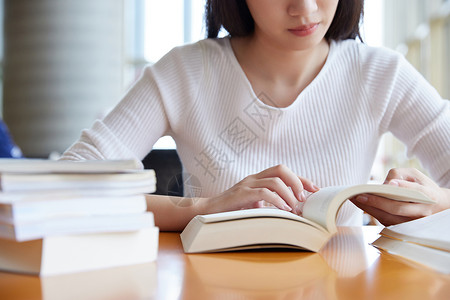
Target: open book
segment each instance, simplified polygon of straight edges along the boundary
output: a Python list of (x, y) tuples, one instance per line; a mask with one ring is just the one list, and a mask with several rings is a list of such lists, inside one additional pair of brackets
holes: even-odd
[(375, 194), (399, 201), (405, 201), (421, 203), (435, 203), (430, 199), (420, 192), (395, 186), (385, 185), (364, 184), (353, 186), (334, 186), (323, 188), (317, 192), (310, 195), (304, 205), (302, 217), (289, 212), (271, 208), (265, 208), (251, 209), (197, 216), (192, 219), (181, 234), (184, 251), (188, 253), (211, 252), (258, 248), (295, 248), (317, 252), (337, 231), (336, 224), (336, 217), (340, 207), (347, 199), (359, 194), (366, 193)]

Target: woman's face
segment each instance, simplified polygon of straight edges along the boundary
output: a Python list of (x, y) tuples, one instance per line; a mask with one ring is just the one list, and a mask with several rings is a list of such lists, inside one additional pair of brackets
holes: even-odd
[(314, 47), (322, 41), (334, 17), (339, 0), (246, 0), (247, 4), (255, 22), (255, 37), (278, 47), (288, 50), (305, 50)]

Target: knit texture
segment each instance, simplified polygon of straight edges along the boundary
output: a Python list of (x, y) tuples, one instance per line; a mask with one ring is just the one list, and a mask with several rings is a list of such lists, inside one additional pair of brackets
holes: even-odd
[[(229, 38), (203, 40), (193, 44), (175, 48), (155, 64), (146, 68), (140, 78), (111, 113), (105, 119), (96, 121), (92, 128), (83, 131), (80, 140), (65, 152), (63, 159), (105, 159), (144, 158), (151, 150), (153, 145), (161, 136), (169, 135), (174, 138), (185, 172), (184, 189), (186, 196), (208, 197), (221, 193), (245, 177), (278, 164), (285, 164), (297, 174), (311, 179), (319, 186), (360, 184), (368, 181), (380, 138), (388, 130), (406, 144), (410, 156), (416, 155), (435, 180), (442, 186), (450, 187), (450, 106), (401, 55), (383, 48), (374, 48), (352, 40), (331, 43), (327, 61), (317, 77), (303, 90), (289, 107), (279, 108), (264, 93), (256, 95), (233, 53)], [(346, 202), (339, 213), (338, 225), (361, 225), (362, 213), (352, 203)]]

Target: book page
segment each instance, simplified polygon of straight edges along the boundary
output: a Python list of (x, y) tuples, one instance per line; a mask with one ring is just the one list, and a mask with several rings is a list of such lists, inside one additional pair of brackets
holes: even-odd
[[(318, 223), (328, 230), (333, 232), (333, 229), (327, 226), (327, 222), (328, 216), (330, 212), (330, 208), (333, 204), (333, 201), (339, 193), (347, 188), (347, 186), (329, 186), (331, 187), (322, 188), (317, 192), (310, 195), (307, 199), (303, 207), (303, 216), (306, 218)], [(341, 203), (340, 203), (336, 209), (336, 213)]]
[(367, 193), (389, 198), (396, 201), (400, 201), (430, 204), (436, 202), (419, 191), (401, 187), (383, 184), (360, 184), (362, 185), (346, 186), (331, 186), (320, 189), (319, 191), (310, 195), (304, 205), (303, 210), (303, 215), (304, 217), (320, 224), (332, 233), (336, 231), (336, 219), (337, 213), (341, 205), (348, 199), (359, 194)]
[(252, 209), (248, 209), (217, 213), (213, 214), (203, 215), (196, 216), (202, 223), (212, 223), (243, 219), (256, 218), (268, 217), (288, 219), (308, 224), (321, 230), (326, 232), (323, 227), (310, 220), (307, 219), (292, 213), (275, 208), (256, 208)]

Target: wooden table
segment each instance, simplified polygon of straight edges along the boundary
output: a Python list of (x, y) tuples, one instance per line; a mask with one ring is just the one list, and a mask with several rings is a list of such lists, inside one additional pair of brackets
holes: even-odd
[(29, 299), (75, 299), (79, 300), (94, 299), (199, 299), (384, 299), (450, 299), (450, 277), (415, 265), (385, 253), (381, 253), (368, 244), (378, 236), (381, 227), (369, 227), (360, 228), (344, 227), (339, 229), (339, 233), (318, 253), (291, 251), (263, 251), (184, 255), (178, 233), (161, 233), (158, 260), (154, 263), (89, 272), (44, 278), (5, 273), (0, 273), (0, 300)]

